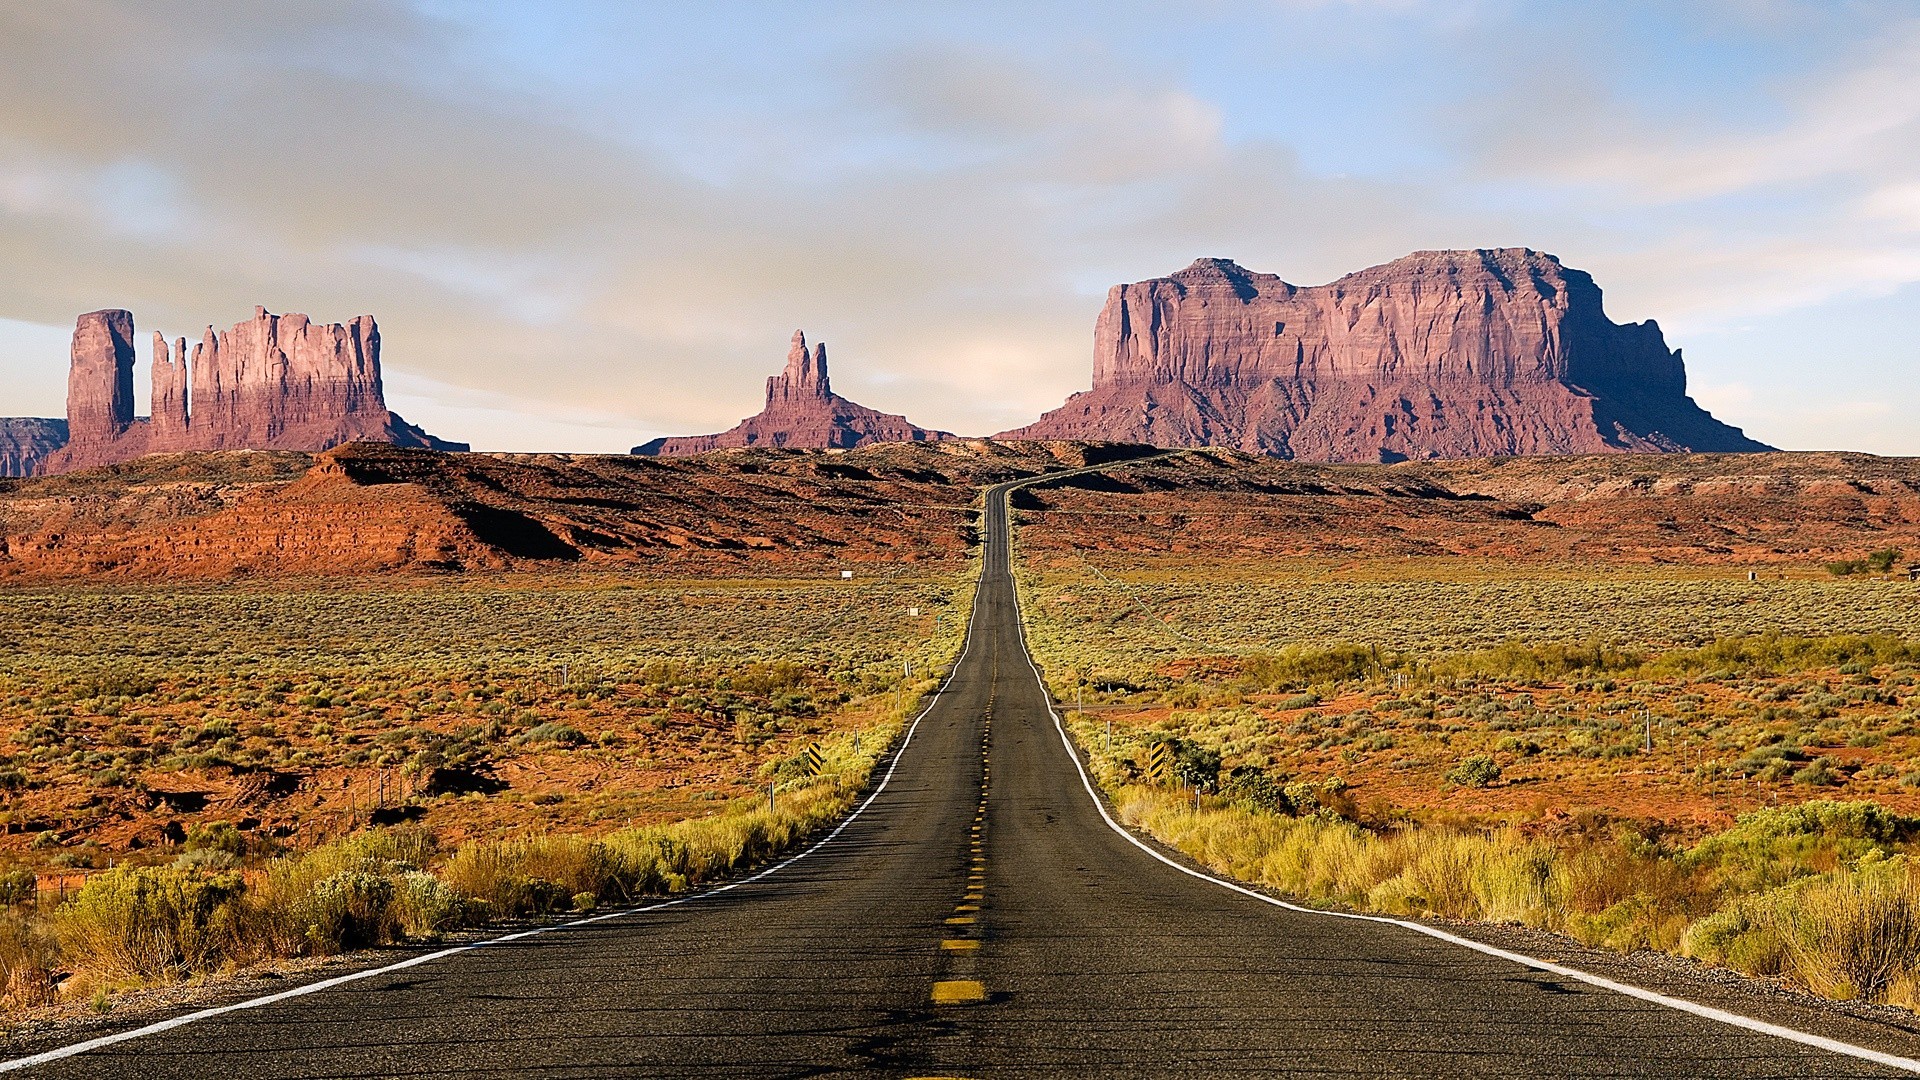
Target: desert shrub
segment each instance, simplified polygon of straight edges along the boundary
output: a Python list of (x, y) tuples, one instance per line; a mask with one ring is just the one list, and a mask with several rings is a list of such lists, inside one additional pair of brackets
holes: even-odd
[(1334, 683), (1364, 678), (1381, 668), (1381, 662), (1370, 648), (1348, 645), (1338, 645), (1326, 648), (1290, 646), (1276, 653), (1247, 655), (1239, 659), (1240, 683), (1247, 688), (1261, 690), (1294, 688), (1323, 683)]
[(37, 875), (33, 870), (25, 868), (15, 868), (0, 874), (0, 905), (11, 906), (20, 904), (35, 898), (38, 879)]
[(588, 741), (586, 736), (576, 728), (558, 721), (549, 721), (540, 724), (526, 732), (519, 741), (529, 743), (543, 743), (567, 746), (579, 745)]
[(44, 924), (19, 911), (0, 912), (0, 1005), (10, 1010), (20, 1010), (50, 1003), (59, 995), (54, 973), (60, 965), (56, 942), (51, 939)]
[(611, 883), (614, 867), (612, 856), (601, 842), (577, 836), (537, 836), (507, 841), (473, 842), (461, 846), (440, 872), (441, 878), (460, 895), (486, 902), (495, 914), (514, 916), (543, 914), (562, 908), (576, 893), (590, 891), (597, 895)]
[(1920, 884), (1904, 856), (1891, 859), (1868, 859), (1858, 870), (1843, 870), (1805, 879), (1756, 895), (1743, 897), (1692, 925), (1681, 945), (1684, 953), (1755, 975), (1785, 975), (1825, 996), (1879, 1002), (1900, 990), (1910, 1004), (1913, 988), (1920, 975)]
[(75, 698), (142, 697), (153, 693), (158, 687), (158, 683), (150, 677), (135, 671), (111, 668), (91, 673), (75, 681), (70, 688)]
[(470, 903), (448, 884), (431, 874), (419, 871), (405, 871), (394, 879), (392, 922), (406, 938), (432, 939), (448, 930), (482, 920), (487, 909)]
[(242, 854), (246, 846), (244, 838), (232, 823), (215, 821), (195, 825), (187, 830), (183, 846), (186, 851), (214, 851), (234, 855)]
[(1920, 962), (1920, 897), (1903, 858), (1898, 865), (1868, 867), (1856, 872), (1843, 872), (1812, 881), (1797, 892), (1795, 910), (1791, 911), (1792, 933), (1786, 939), (1801, 981), (1816, 991), (1835, 998), (1881, 1001), (1895, 981), (1911, 981)]
[(1502, 770), (1492, 757), (1487, 755), (1472, 755), (1463, 759), (1444, 776), (1448, 783), (1464, 787), (1485, 788), (1498, 781)]
[(1283, 789), (1283, 785), (1262, 769), (1242, 766), (1232, 770), (1221, 784), (1221, 793), (1223, 797), (1250, 810), (1272, 812), (1291, 812), (1292, 806)]
[(370, 871), (342, 870), (314, 882), (285, 915), (296, 925), (304, 926), (303, 935), (314, 954), (323, 955), (363, 945), (383, 943), (397, 937), (394, 882), (388, 876)]
[(1610, 645), (1597, 638), (1580, 643), (1549, 642), (1533, 644), (1510, 640), (1492, 649), (1441, 658), (1429, 667), (1433, 673), (1452, 677), (1473, 676), (1527, 679), (1558, 678), (1630, 671), (1639, 667), (1647, 660), (1644, 654)]
[(245, 889), (240, 876), (165, 867), (121, 867), (90, 877), (82, 889), (55, 912), (52, 928), (68, 964), (111, 979), (140, 980), (179, 974), (199, 974), (214, 970), (230, 958), (239, 916), (238, 900)]

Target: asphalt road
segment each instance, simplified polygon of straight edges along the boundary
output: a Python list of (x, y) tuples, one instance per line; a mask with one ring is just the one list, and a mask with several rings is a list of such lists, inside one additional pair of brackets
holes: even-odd
[(1385, 925), (1286, 911), (1233, 893), (1154, 861), (1105, 824), (1083, 787), (1023, 646), (1006, 558), (1003, 491), (989, 496), (985, 567), (966, 653), (903, 750), (888, 787), (826, 847), (780, 871), (718, 896), (473, 950), (287, 1001), (200, 1021), (35, 1067), (30, 1075), (55, 1077), (590, 1076), (756, 1077), (858, 1072), (892, 1076), (1637, 1076), (1768, 1077), (1905, 1075), (1878, 1065), (1716, 1023)]

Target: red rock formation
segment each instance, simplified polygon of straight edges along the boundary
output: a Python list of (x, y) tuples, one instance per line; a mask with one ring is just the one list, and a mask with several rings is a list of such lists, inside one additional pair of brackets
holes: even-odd
[(185, 338), (178, 339), (178, 349), (170, 351), (164, 336), (157, 332), (153, 336), (153, 348), (151, 392), (151, 436), (155, 444), (172, 445), (185, 440), (188, 430), (188, 395)]
[(71, 440), (81, 443), (109, 442), (128, 430), (134, 419), (132, 372), (134, 361), (134, 322), (131, 312), (111, 308), (79, 316), (71, 344), (68, 398), (68, 417)]
[(65, 446), (68, 440), (68, 422), (60, 419), (23, 417), (19, 418), (0, 418), (0, 477), (21, 477), (35, 475), (44, 459)]
[(794, 332), (785, 372), (767, 380), (766, 404), (761, 413), (722, 433), (700, 436), (660, 438), (633, 449), (632, 453), (653, 456), (684, 456), (721, 448), (755, 446), (806, 448), (850, 448), (878, 443), (938, 441), (953, 438), (949, 433), (921, 428), (897, 415), (881, 413), (838, 396), (830, 391), (824, 342), (809, 352), (803, 331)]
[(162, 335), (155, 334), (151, 419), (136, 419), (132, 413), (133, 317), (123, 310), (82, 315), (75, 331), (69, 387), (69, 412), (73, 435), (64, 448), (42, 459), (39, 472), (53, 473), (129, 460), (149, 453), (194, 450), (253, 449), (321, 450), (359, 440), (446, 450), (465, 450), (467, 445), (442, 441), (409, 424), (385, 407), (379, 365), (380, 334), (372, 316), (359, 316), (347, 324), (315, 325), (303, 314), (274, 315), (258, 307), (253, 318), (217, 335), (209, 326), (189, 361), (184, 337), (171, 349)]
[(1315, 287), (1298, 287), (1219, 259), (1202, 259), (1170, 277), (1114, 287), (1096, 325), (1094, 386), (1028, 426), (998, 436), (1011, 439), (1095, 439), (1172, 446), (1223, 446), (1303, 460), (1364, 461), (1582, 453), (1768, 449), (1708, 415), (1687, 396), (1681, 355), (1667, 349), (1656, 323), (1616, 325), (1603, 314), (1600, 291), (1589, 275), (1529, 249), (1422, 252)]

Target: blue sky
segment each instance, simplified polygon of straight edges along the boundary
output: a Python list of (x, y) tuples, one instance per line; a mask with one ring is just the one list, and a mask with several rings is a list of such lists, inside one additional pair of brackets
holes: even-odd
[(1218, 254), (1307, 285), (1423, 248), (1529, 245), (1595, 274), (1617, 321), (1656, 318), (1686, 355), (1695, 395), (1723, 418), (1778, 446), (1920, 454), (1920, 5), (1727, 0), (1659, 4), (1280, 0), (1259, 5), (408, 3), (391, 0), (122, 3), (44, 0), (0, 16), (0, 414), (61, 413), (66, 334), (77, 312), (117, 305), (172, 337), (240, 320), (258, 303), (333, 321), (369, 311), (381, 319), (391, 403), (435, 432), (492, 449), (620, 450), (658, 434), (716, 430), (753, 411), (794, 327), (828, 342), (841, 392), (931, 426), (975, 434), (1020, 424), (1087, 384), (1093, 321), (1107, 287)]

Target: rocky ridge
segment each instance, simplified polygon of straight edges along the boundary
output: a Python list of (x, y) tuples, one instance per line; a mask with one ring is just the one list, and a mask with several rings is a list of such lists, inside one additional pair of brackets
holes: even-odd
[(950, 433), (918, 427), (901, 416), (879, 412), (831, 392), (824, 342), (809, 349), (803, 332), (796, 330), (791, 341), (786, 369), (779, 375), (768, 377), (764, 410), (723, 433), (698, 436), (657, 438), (632, 450), (637, 455), (673, 457), (702, 453), (717, 449), (755, 446), (830, 449), (843, 449), (889, 442), (931, 442), (955, 438)]
[[(231, 451), (162, 455), (61, 476), (0, 480), (0, 581), (215, 579), (389, 573), (608, 571), (679, 574), (821, 574), (849, 566), (964, 561), (972, 547), (978, 487), (1036, 473), (1152, 453), (1134, 445), (949, 440), (922, 444), (879, 444), (851, 450), (731, 449), (689, 458), (571, 455), (448, 454), (361, 442), (322, 453)], [(1385, 464), (1315, 464), (1220, 449), (1198, 449), (1023, 491), (1016, 498), (1024, 548), (1071, 558), (1106, 550), (1279, 558), (1395, 559), (1434, 556), (1583, 565), (1718, 563), (1814, 574), (1823, 562), (1887, 547), (1920, 552), (1920, 459), (1813, 453), (1616, 455)]]
[(1202, 259), (1171, 276), (1114, 287), (1096, 324), (1093, 386), (1035, 422), (997, 438), (1110, 440), (1176, 447), (1219, 446), (1299, 460), (1360, 462), (1626, 452), (1755, 451), (1770, 449), (1709, 415), (1688, 397), (1681, 353), (1668, 349), (1656, 323), (1615, 324), (1604, 315), (1599, 288), (1589, 275), (1527, 248), (1421, 252), (1314, 287), (1300, 287), (1222, 259)]
[(37, 458), (34, 471), (49, 474), (125, 461), (151, 453), (235, 449), (321, 450), (359, 440), (445, 450), (465, 450), (466, 445), (439, 440), (386, 409), (379, 365), (380, 335), (373, 316), (360, 316), (344, 324), (315, 324), (302, 314), (275, 315), (258, 306), (253, 318), (218, 334), (209, 326), (190, 354), (184, 337), (172, 344), (154, 334), (150, 418), (133, 415), (134, 318), (127, 310), (110, 309), (81, 315), (75, 325), (69, 378), (67, 436), (62, 447)]

